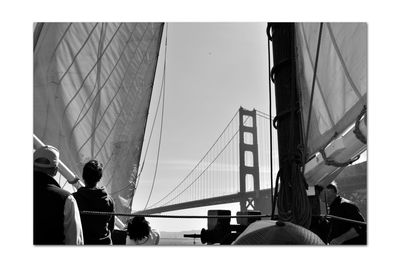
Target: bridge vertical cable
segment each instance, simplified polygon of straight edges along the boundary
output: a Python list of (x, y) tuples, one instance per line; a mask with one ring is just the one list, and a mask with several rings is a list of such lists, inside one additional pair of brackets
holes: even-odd
[[(234, 116), (208, 151), (190, 172), (173, 189), (162, 198), (153, 204), (149, 205), (149, 209), (151, 209), (200, 200), (236, 194), (240, 193), (239, 170), (240, 161), (239, 158), (239, 120), (237, 111)], [(268, 114), (257, 111), (256, 116), (257, 124), (260, 167), (260, 189), (266, 189), (271, 187), (269, 180), (270, 175), (269, 160), (269, 133), (268, 128), (270, 117)], [(245, 121), (244, 123), (251, 123)]]

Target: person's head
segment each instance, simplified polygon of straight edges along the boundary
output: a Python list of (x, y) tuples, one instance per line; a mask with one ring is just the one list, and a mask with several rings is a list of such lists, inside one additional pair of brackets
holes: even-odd
[(148, 237), (150, 232), (150, 227), (148, 221), (142, 216), (136, 216), (134, 217), (128, 221), (128, 234), (130, 238), (136, 241)]
[(338, 192), (338, 190), (336, 182), (332, 182), (324, 188), (323, 189), (320, 193), (319, 197), (322, 202), (326, 202), (329, 205), (334, 201), (337, 196)]
[(102, 177), (103, 167), (103, 165), (96, 160), (90, 160), (90, 161), (86, 163), (83, 169), (82, 177), (85, 183), (86, 188), (87, 187), (95, 187)]
[(58, 149), (52, 146), (48, 145), (47, 145), (37, 149), (34, 153), (34, 170), (40, 172), (45, 173), (53, 177), (57, 174), (58, 170), (59, 160), (59, 153)]

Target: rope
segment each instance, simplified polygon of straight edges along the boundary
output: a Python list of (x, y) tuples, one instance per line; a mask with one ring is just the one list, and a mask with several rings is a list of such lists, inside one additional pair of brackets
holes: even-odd
[(356, 161), (360, 158), (360, 155), (358, 155), (355, 157), (345, 162), (338, 162), (332, 159), (326, 157), (325, 151), (326, 150), (322, 149), (318, 152), (320, 152), (323, 158), (326, 165), (337, 167), (345, 167), (351, 164)]
[(278, 63), (272, 67), (270, 74), (271, 79), (275, 84), (275, 73), (276, 73), (281, 69), (290, 63), (290, 60), (287, 58), (283, 60)]
[(109, 216), (120, 216), (131, 217), (140, 216), (154, 218), (175, 218), (194, 219), (215, 218), (267, 218), (272, 216), (266, 214), (256, 215), (203, 215), (205, 216), (197, 215), (163, 215), (157, 214), (159, 215), (151, 214), (141, 214), (121, 213), (109, 212), (89, 211), (80, 211), (80, 214), (88, 215)]
[(287, 109), (285, 110), (275, 116), (273, 120), (273, 125), (275, 129), (278, 129), (278, 124), (281, 119), (282, 121), (282, 118), (293, 112), (296, 112), (300, 109), (297, 107), (293, 107), (295, 108)]
[(280, 175), (281, 171), (279, 170), (276, 177), (276, 180), (275, 183), (276, 181), (275, 188), (274, 196), (273, 200), (272, 209), (271, 215), (272, 213), (272, 218), (274, 218), (275, 214), (275, 209), (277, 201), (278, 193), (279, 195), (278, 190), (278, 186), (280, 178)]
[(331, 219), (343, 221), (362, 225), (367, 225), (367, 223), (366, 222), (354, 220), (341, 217), (332, 215), (317, 215), (320, 217), (324, 217), (329, 219), (329, 218)]
[(359, 125), (364, 114), (366, 114), (366, 110), (367, 108), (365, 104), (361, 112), (358, 116), (355, 124), (355, 128), (353, 132), (355, 134), (356, 138), (360, 140), (362, 143), (367, 144), (367, 139), (361, 131), (359, 127)]
[(165, 106), (165, 79), (166, 67), (167, 47), (167, 37), (168, 23), (166, 26), (165, 51), (163, 76), (162, 87), (163, 94), (162, 109), (161, 115), (160, 130), (159, 142), (158, 146), (156, 163), (154, 175), (150, 192), (145, 206), (144, 209), (146, 209), (153, 192), (156, 176), (157, 175), (159, 158), (161, 143), (162, 134), (163, 126), (163, 122)]
[[(317, 71), (319, 55), (321, 39), (322, 35), (323, 23), (320, 23), (320, 26), (318, 40), (316, 55), (314, 70), (313, 77), (312, 85), (310, 102), (308, 116), (307, 122), (307, 126), (305, 140), (305, 144), (304, 149), (307, 150), (308, 140), (309, 131), (311, 118), (311, 115), (313, 100), (315, 88), (315, 84)], [(303, 166), (303, 176), (304, 174), (304, 168), (307, 155), (307, 153), (304, 153)]]
[[(273, 163), (272, 156), (273, 158), (272, 152), (273, 154), (272, 147), (272, 121), (270, 118), (269, 122), (270, 136), (270, 179), (271, 203), (274, 208), (274, 203), (273, 184)], [(269, 114), (272, 114), (272, 110), (271, 89), (271, 76), (270, 69), (271, 71), (270, 62), (270, 41), (272, 41), (272, 36), (270, 36), (270, 25), (269, 23), (267, 27), (268, 43), (267, 41), (268, 47), (268, 68), (269, 96)], [(274, 215), (273, 210), (272, 215), (273, 216)]]

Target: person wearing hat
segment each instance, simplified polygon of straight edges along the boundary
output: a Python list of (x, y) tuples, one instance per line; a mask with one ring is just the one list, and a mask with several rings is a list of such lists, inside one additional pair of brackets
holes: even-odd
[(77, 204), (73, 196), (67, 191), (62, 189), (54, 178), (58, 172), (59, 156), (59, 152), (54, 146), (44, 146), (37, 149), (34, 153), (34, 226), (33, 240), (34, 245), (56, 245), (60, 244), (73, 245), (82, 245), (84, 241), (80, 216)]
[[(97, 186), (102, 177), (103, 165), (96, 160), (90, 160), (84, 165), (82, 176), (86, 186), (79, 188), (78, 191), (73, 194), (78, 204), (79, 209), (83, 211), (114, 212), (114, 202), (111, 196), (106, 191), (104, 187)], [(97, 215), (83, 214), (81, 216), (84, 233), (85, 245), (112, 245), (112, 233), (114, 229), (115, 219), (115, 215)]]
[[(333, 215), (335, 216), (353, 220), (363, 222), (365, 221), (358, 208), (354, 203), (340, 196), (338, 192), (337, 184), (334, 182), (328, 185), (321, 191), (319, 196), (321, 201), (329, 205), (329, 215)], [(332, 245), (345, 244), (366, 244), (366, 226), (360, 224), (352, 223), (332, 218), (329, 223), (328, 243)]]

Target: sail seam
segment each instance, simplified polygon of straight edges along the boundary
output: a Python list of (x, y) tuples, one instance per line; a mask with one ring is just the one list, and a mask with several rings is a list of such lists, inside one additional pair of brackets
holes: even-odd
[[(128, 102), (127, 100), (122, 106), (119, 113), (118, 113), (117, 117), (114, 122), (112, 129), (111, 128), (107, 136), (102, 145), (96, 154), (96, 156), (100, 153), (116, 125), (116, 122), (119, 120), (120, 116), (123, 112), (125, 107)], [(118, 88), (118, 89), (115, 93), (109, 104), (105, 110), (101, 119), (99, 123), (96, 127), (97, 128), (100, 124), (105, 114), (111, 105), (114, 101), (114, 100), (121, 90), (122, 89), (124, 89), (123, 83), (127, 75), (125, 74), (129, 73), (126, 71), (122, 80)], [(145, 55), (144, 55), (142, 60), (139, 66), (141, 66), (143, 62), (145, 57), (148, 53), (148, 50), (153, 44), (155, 34), (149, 46), (146, 51)], [(138, 72), (139, 72), (140, 68), (139, 68), (133, 77), (137, 77), (136, 76)], [(131, 84), (134, 79), (135, 78), (132, 78)], [(126, 121), (124, 125), (125, 127), (126, 123)], [(136, 55), (136, 51), (135, 49), (135, 53)], [(129, 66), (131, 65), (130, 63)]]
[(76, 60), (76, 59), (80, 54), (83, 49), (86, 45), (87, 43), (90, 39), (95, 29), (98, 24), (96, 23), (95, 25), (89, 33), (87, 37), (77, 52), (72, 59), (71, 63), (70, 64), (66, 69), (59, 79), (58, 84), (61, 84), (64, 78), (69, 72), (69, 71), (74, 64)]
[[(62, 124), (65, 119), (67, 111), (69, 107), (78, 95), (82, 89), (90, 75), (95, 68), (98, 63), (99, 59), (99, 57), (94, 64), (85, 76), (81, 84), (67, 104), (65, 106), (63, 113)], [(119, 29), (119, 26), (118, 28), (113, 35), (102, 53), (100, 57), (101, 59), (103, 55), (104, 55), (108, 48), (111, 44)]]
[[(71, 130), (70, 135), (71, 137), (73, 133), (73, 132), (76, 128), (83, 120), (89, 112), (92, 107), (94, 103), (94, 100), (97, 96), (103, 90), (104, 86), (104, 83), (103, 85), (98, 91), (94, 97), (85, 113), (74, 126)], [(117, 90), (118, 93), (122, 85), (127, 72), (129, 67), (128, 67), (124, 74), (124, 76), (120, 83), (120, 85), (118, 89)], [(91, 134), (81, 146), (78, 150), (78, 152), (83, 148), (91, 137), (92, 136)], [(104, 112), (101, 118), (95, 128), (96, 129), (97, 129), (101, 122), (104, 116), (108, 109), (108, 107)], [(125, 50), (121, 53), (121, 57), (124, 52)], [(112, 102), (111, 100), (110, 103)], [(97, 152), (96, 155), (98, 154)], [(135, 51), (136, 53), (136, 50)], [(105, 166), (104, 167), (105, 169)]]
[[(49, 61), (51, 61), (54, 57), (56, 53), (56, 52), (64, 39), (66, 35), (69, 31), (72, 25), (72, 23), (69, 23), (67, 27), (58, 41), (50, 57)], [(50, 63), (47, 69), (47, 73), (46, 71), (47, 74), (51, 66), (51, 64)]]
[[(123, 114), (125, 105), (129, 102), (128, 101), (124, 103), (124, 104), (117, 116), (117, 117), (114, 121), (113, 127), (112, 128), (104, 141), (102, 146), (98, 152), (98, 153), (103, 149), (104, 145), (108, 140), (111, 135), (112, 132), (115, 128), (116, 124), (120, 118), (121, 114)], [(154, 34), (153, 38), (150, 43), (146, 50), (146, 52), (142, 59), (141, 63), (138, 65), (141, 66), (143, 62), (145, 57), (148, 53), (148, 49), (153, 46), (154, 41), (157, 34)], [(116, 167), (114, 167), (113, 173), (110, 177), (107, 183), (106, 187), (110, 184), (114, 177), (115, 173)], [(127, 121), (126, 120), (121, 131), (122, 133), (127, 125)], [(128, 154), (129, 156), (131, 150), (134, 146), (129, 146), (128, 150)], [(112, 157), (112, 154), (107, 161), (107, 162), (105, 166), (106, 167), (110, 161)], [(129, 187), (130, 185), (129, 183), (127, 186), (118, 191), (119, 192)], [(134, 79), (132, 78), (130, 82), (131, 85), (134, 81)], [(121, 82), (121, 86), (118, 88), (120, 89), (124, 87), (122, 86), (123, 82)], [(139, 71), (140, 67), (139, 67), (135, 75), (134, 75), (135, 77), (138, 71)], [(136, 46), (135, 53), (136, 55), (137, 48)], [(145, 32), (147, 32), (148, 25), (147, 27)], [(124, 80), (126, 76), (127, 71), (125, 74)], [(139, 46), (141, 42), (141, 40), (138, 45)], [(143, 38), (145, 34), (141, 37)], [(132, 59), (133, 61), (133, 56)], [(129, 66), (131, 65), (130, 63)]]
[[(109, 102), (96, 126), (95, 125), (94, 131), (96, 131), (99, 126), (103, 120), (103, 119), (109, 108), (114, 101), (114, 100), (119, 93), (122, 87), (123, 87), (123, 83), (125, 79), (127, 73), (130, 66), (130, 64), (129, 64), (127, 69), (126, 70), (118, 88), (113, 97)], [(78, 124), (81, 122), (88, 113), (90, 109), (93, 105), (94, 101), (92, 101), (88, 109), (84, 115), (80, 120)], [(118, 60), (118, 62), (120, 61), (130, 40), (130, 38), (127, 42), (125, 47)], [(80, 151), (86, 144), (93, 134), (92, 132), (92, 134), (81, 146), (78, 151)], [(103, 90), (106, 83), (106, 81), (99, 90), (95, 97)], [(95, 157), (97, 157), (103, 146), (106, 141), (106, 139), (103, 143), (103, 144), (96, 154)], [(112, 133), (110, 129), (109, 134)]]
[[(71, 141), (72, 135), (75, 130), (76, 126), (77, 127), (87, 114), (92, 106), (94, 100), (90, 102), (89, 106), (86, 111), (84, 115), (81, 118), (81, 114), (82, 114), (84, 110), (86, 105), (95, 91), (95, 88), (97, 84), (97, 80), (91, 92), (89, 97), (86, 99), (84, 104), (72, 128), (71, 129), (69, 136), (69, 144)], [(99, 91), (98, 91), (94, 97), (93, 99), (95, 99), (96, 98)], [(131, 36), (133, 34), (134, 30), (131, 32)], [(104, 84), (103, 85), (100, 90), (103, 88)], [(125, 47), (123, 51), (124, 53), (125, 49)], [(97, 153), (96, 156), (94, 157), (97, 157)]]
[[(105, 37), (107, 32), (107, 24), (102, 23), (98, 45), (97, 60), (99, 63), (97, 64), (96, 79), (96, 87), (98, 92), (102, 91), (101, 90), (100, 86), (101, 82), (102, 60), (101, 54), (103, 49)], [(100, 110), (101, 95), (102, 94), (98, 93), (93, 100), (94, 106), (92, 115), (91, 128), (91, 141), (90, 152), (91, 158), (93, 158), (94, 152), (96, 133), (96, 126), (95, 128), (96, 123)]]

